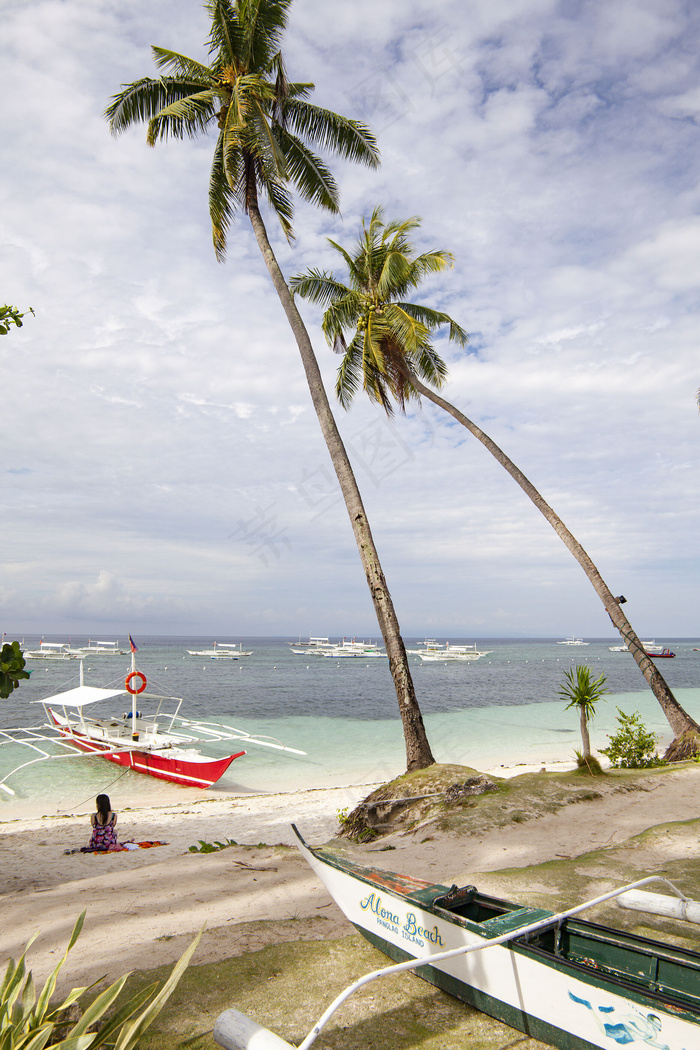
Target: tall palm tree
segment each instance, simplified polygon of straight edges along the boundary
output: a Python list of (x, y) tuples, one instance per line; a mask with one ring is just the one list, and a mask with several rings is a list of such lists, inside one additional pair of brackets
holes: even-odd
[(163, 75), (123, 85), (105, 112), (115, 135), (136, 123), (148, 121), (147, 141), (151, 146), (170, 137), (181, 138), (206, 134), (212, 125), (218, 129), (209, 184), (209, 204), (215, 252), (221, 261), (225, 259), (229, 226), (239, 211), (248, 216), (265, 263), (297, 343), (315, 409), (343, 493), (389, 659), (402, 718), (409, 771), (434, 763), (416, 697), (403, 640), (354, 474), (333, 417), (311, 342), (274, 254), (260, 210), (259, 199), (263, 195), (289, 241), (293, 236), (292, 192), (332, 212), (338, 212), (338, 188), (330, 172), (314, 149), (321, 148), (374, 168), (379, 162), (375, 138), (365, 125), (309, 103), (313, 84), (289, 82), (280, 48), (292, 0), (210, 0), (204, 5), (211, 19), (207, 65), (165, 48), (153, 47), (154, 60)]
[(331, 240), (347, 265), (350, 280), (347, 286), (325, 271), (311, 270), (292, 279), (289, 285), (295, 293), (325, 308), (322, 325), (327, 341), (343, 358), (338, 371), (336, 392), (342, 406), (347, 409), (361, 387), (391, 415), (394, 400), (404, 412), (407, 400), (423, 397), (448, 412), (482, 443), (526, 493), (583, 568), (661, 706), (676, 737), (689, 730), (697, 732), (700, 727), (681, 707), (622, 611), (623, 597), (614, 597), (591, 558), (530, 481), (490, 437), (458, 409), (425, 384), (441, 388), (447, 376), (446, 365), (431, 343), (433, 332), (446, 325), (450, 339), (463, 346), (468, 338), (464, 331), (448, 314), (403, 300), (429, 274), (442, 271), (453, 263), (452, 254), (437, 250), (414, 256), (409, 234), (421, 225), (417, 218), (384, 223), (382, 209), (377, 206), (350, 253)]

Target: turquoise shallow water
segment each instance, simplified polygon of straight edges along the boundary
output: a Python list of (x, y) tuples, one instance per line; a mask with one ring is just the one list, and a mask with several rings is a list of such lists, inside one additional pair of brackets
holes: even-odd
[[(214, 639), (139, 638), (138, 666), (148, 677), (150, 690), (186, 697), (183, 714), (239, 727), (253, 734), (265, 734), (308, 753), (304, 757), (252, 747), (208, 793), (180, 788), (117, 767), (100, 759), (75, 757), (29, 767), (10, 780), (15, 797), (0, 796), (0, 820), (75, 811), (104, 790), (117, 808), (182, 802), (211, 795), (363, 784), (387, 780), (405, 770), (405, 749), (393, 688), (386, 660), (334, 660), (293, 655), (283, 639), (242, 639), (253, 655), (232, 663), (187, 655), (187, 648), (207, 648)], [(556, 698), (566, 670), (581, 662), (607, 677), (611, 695), (600, 705), (592, 730), (592, 747), (605, 746), (608, 733), (615, 731), (617, 706), (628, 712), (639, 711), (646, 725), (661, 736), (661, 748), (671, 737), (667, 722), (629, 654), (609, 652), (613, 638), (580, 647), (561, 646), (554, 640), (485, 640), (477, 645), (493, 652), (469, 664), (424, 663), (417, 657), (410, 658), (416, 689), (435, 759), (488, 769), (522, 763), (539, 765), (571, 759), (580, 741), (577, 715)], [(44, 709), (30, 702), (77, 685), (77, 661), (50, 663), (34, 661), (32, 677), (3, 707), (4, 725), (39, 725)], [(700, 654), (697, 641), (668, 639), (677, 659), (661, 661), (659, 666), (684, 708), (700, 721)], [(130, 656), (118, 658), (93, 657), (85, 661), (85, 681), (91, 685), (119, 685), (130, 668)], [(27, 757), (17, 757), (17, 748), (0, 747), (0, 778)], [(229, 749), (221, 743), (202, 748), (211, 753), (224, 753)], [(25, 645), (34, 647), (39, 640), (26, 638)], [(88, 641), (73, 637), (74, 647)]]

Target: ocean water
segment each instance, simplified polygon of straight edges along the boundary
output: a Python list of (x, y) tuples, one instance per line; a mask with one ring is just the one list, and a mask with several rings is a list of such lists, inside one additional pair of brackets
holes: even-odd
[[(266, 736), (307, 753), (303, 756), (243, 744), (248, 754), (232, 763), (224, 778), (207, 791), (177, 787), (118, 767), (99, 758), (75, 757), (29, 765), (7, 781), (15, 795), (0, 794), (0, 820), (92, 810), (96, 793), (108, 793), (115, 808), (168, 804), (231, 794), (264, 792), (376, 783), (390, 779), (405, 770), (405, 747), (387, 660), (332, 659), (292, 653), (286, 638), (218, 638), (218, 642), (241, 642), (253, 654), (234, 662), (190, 656), (186, 650), (210, 648), (212, 638), (138, 637), (137, 667), (148, 677), (148, 691), (185, 698), (181, 714)], [(671, 738), (670, 728), (630, 654), (609, 652), (615, 638), (574, 647), (557, 644), (557, 640), (457, 639), (492, 651), (479, 660), (465, 663), (433, 663), (410, 657), (417, 694), (435, 759), (485, 769), (571, 760), (580, 740), (578, 717), (557, 695), (566, 671), (580, 662), (590, 666), (595, 676), (605, 674), (610, 695), (600, 705), (591, 731), (592, 747), (605, 746), (607, 734), (615, 731), (617, 707), (628, 713), (639, 711), (646, 726), (659, 735), (661, 749)], [(34, 661), (27, 663), (33, 674), (2, 706), (4, 727), (42, 725), (44, 709), (34, 702), (78, 685), (78, 661)], [(676, 659), (659, 661), (659, 668), (685, 709), (700, 721), (700, 641), (657, 638), (676, 652)], [(119, 688), (132, 665), (128, 657), (91, 656), (84, 661), (85, 684)], [(37, 756), (15, 745), (0, 745), (0, 780), (16, 766)], [(202, 746), (210, 754), (228, 754), (230, 745), (219, 742)], [(126, 696), (114, 702), (115, 709), (128, 710), (131, 704)], [(25, 648), (36, 648), (40, 639), (26, 636)], [(86, 638), (71, 637), (73, 647), (88, 643)], [(423, 639), (406, 639), (410, 649)]]

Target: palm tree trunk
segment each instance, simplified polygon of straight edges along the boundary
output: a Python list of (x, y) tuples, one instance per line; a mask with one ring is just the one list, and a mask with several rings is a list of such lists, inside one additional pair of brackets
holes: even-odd
[(583, 755), (584, 759), (588, 759), (591, 757), (590, 742), (590, 737), (588, 727), (588, 722), (586, 710), (584, 706), (580, 706), (580, 726), (582, 739)]
[(403, 726), (408, 771), (424, 768), (434, 763), (413, 683), (406, 652), (392, 600), (386, 583), (356, 480), (329, 404), (312, 344), (269, 242), (264, 224), (256, 202), (249, 200), (247, 209), (257, 242), (299, 348), (314, 408), (335, 469), (351, 522), (385, 646), (396, 691)]
[(685, 711), (676, 699), (670, 688), (650, 657), (646, 653), (640, 640), (622, 611), (620, 604), (609, 589), (589, 555), (529, 480), (491, 438), (459, 410), (426, 386), (412, 372), (410, 380), (415, 390), (427, 399), (450, 414), (479, 440), (513, 478), (543, 515), (569, 550), (580, 564), (600, 598), (613, 624), (618, 630), (660, 705), (676, 737), (689, 730), (699, 731), (700, 727)]

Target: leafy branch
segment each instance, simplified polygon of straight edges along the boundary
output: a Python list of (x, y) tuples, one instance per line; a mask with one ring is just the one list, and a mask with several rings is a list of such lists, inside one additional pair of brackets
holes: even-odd
[(12, 324), (19, 328), (23, 326), (22, 318), (28, 313), (34, 314), (33, 307), (21, 314), (16, 307), (5, 304), (0, 309), (0, 335), (7, 335)]

